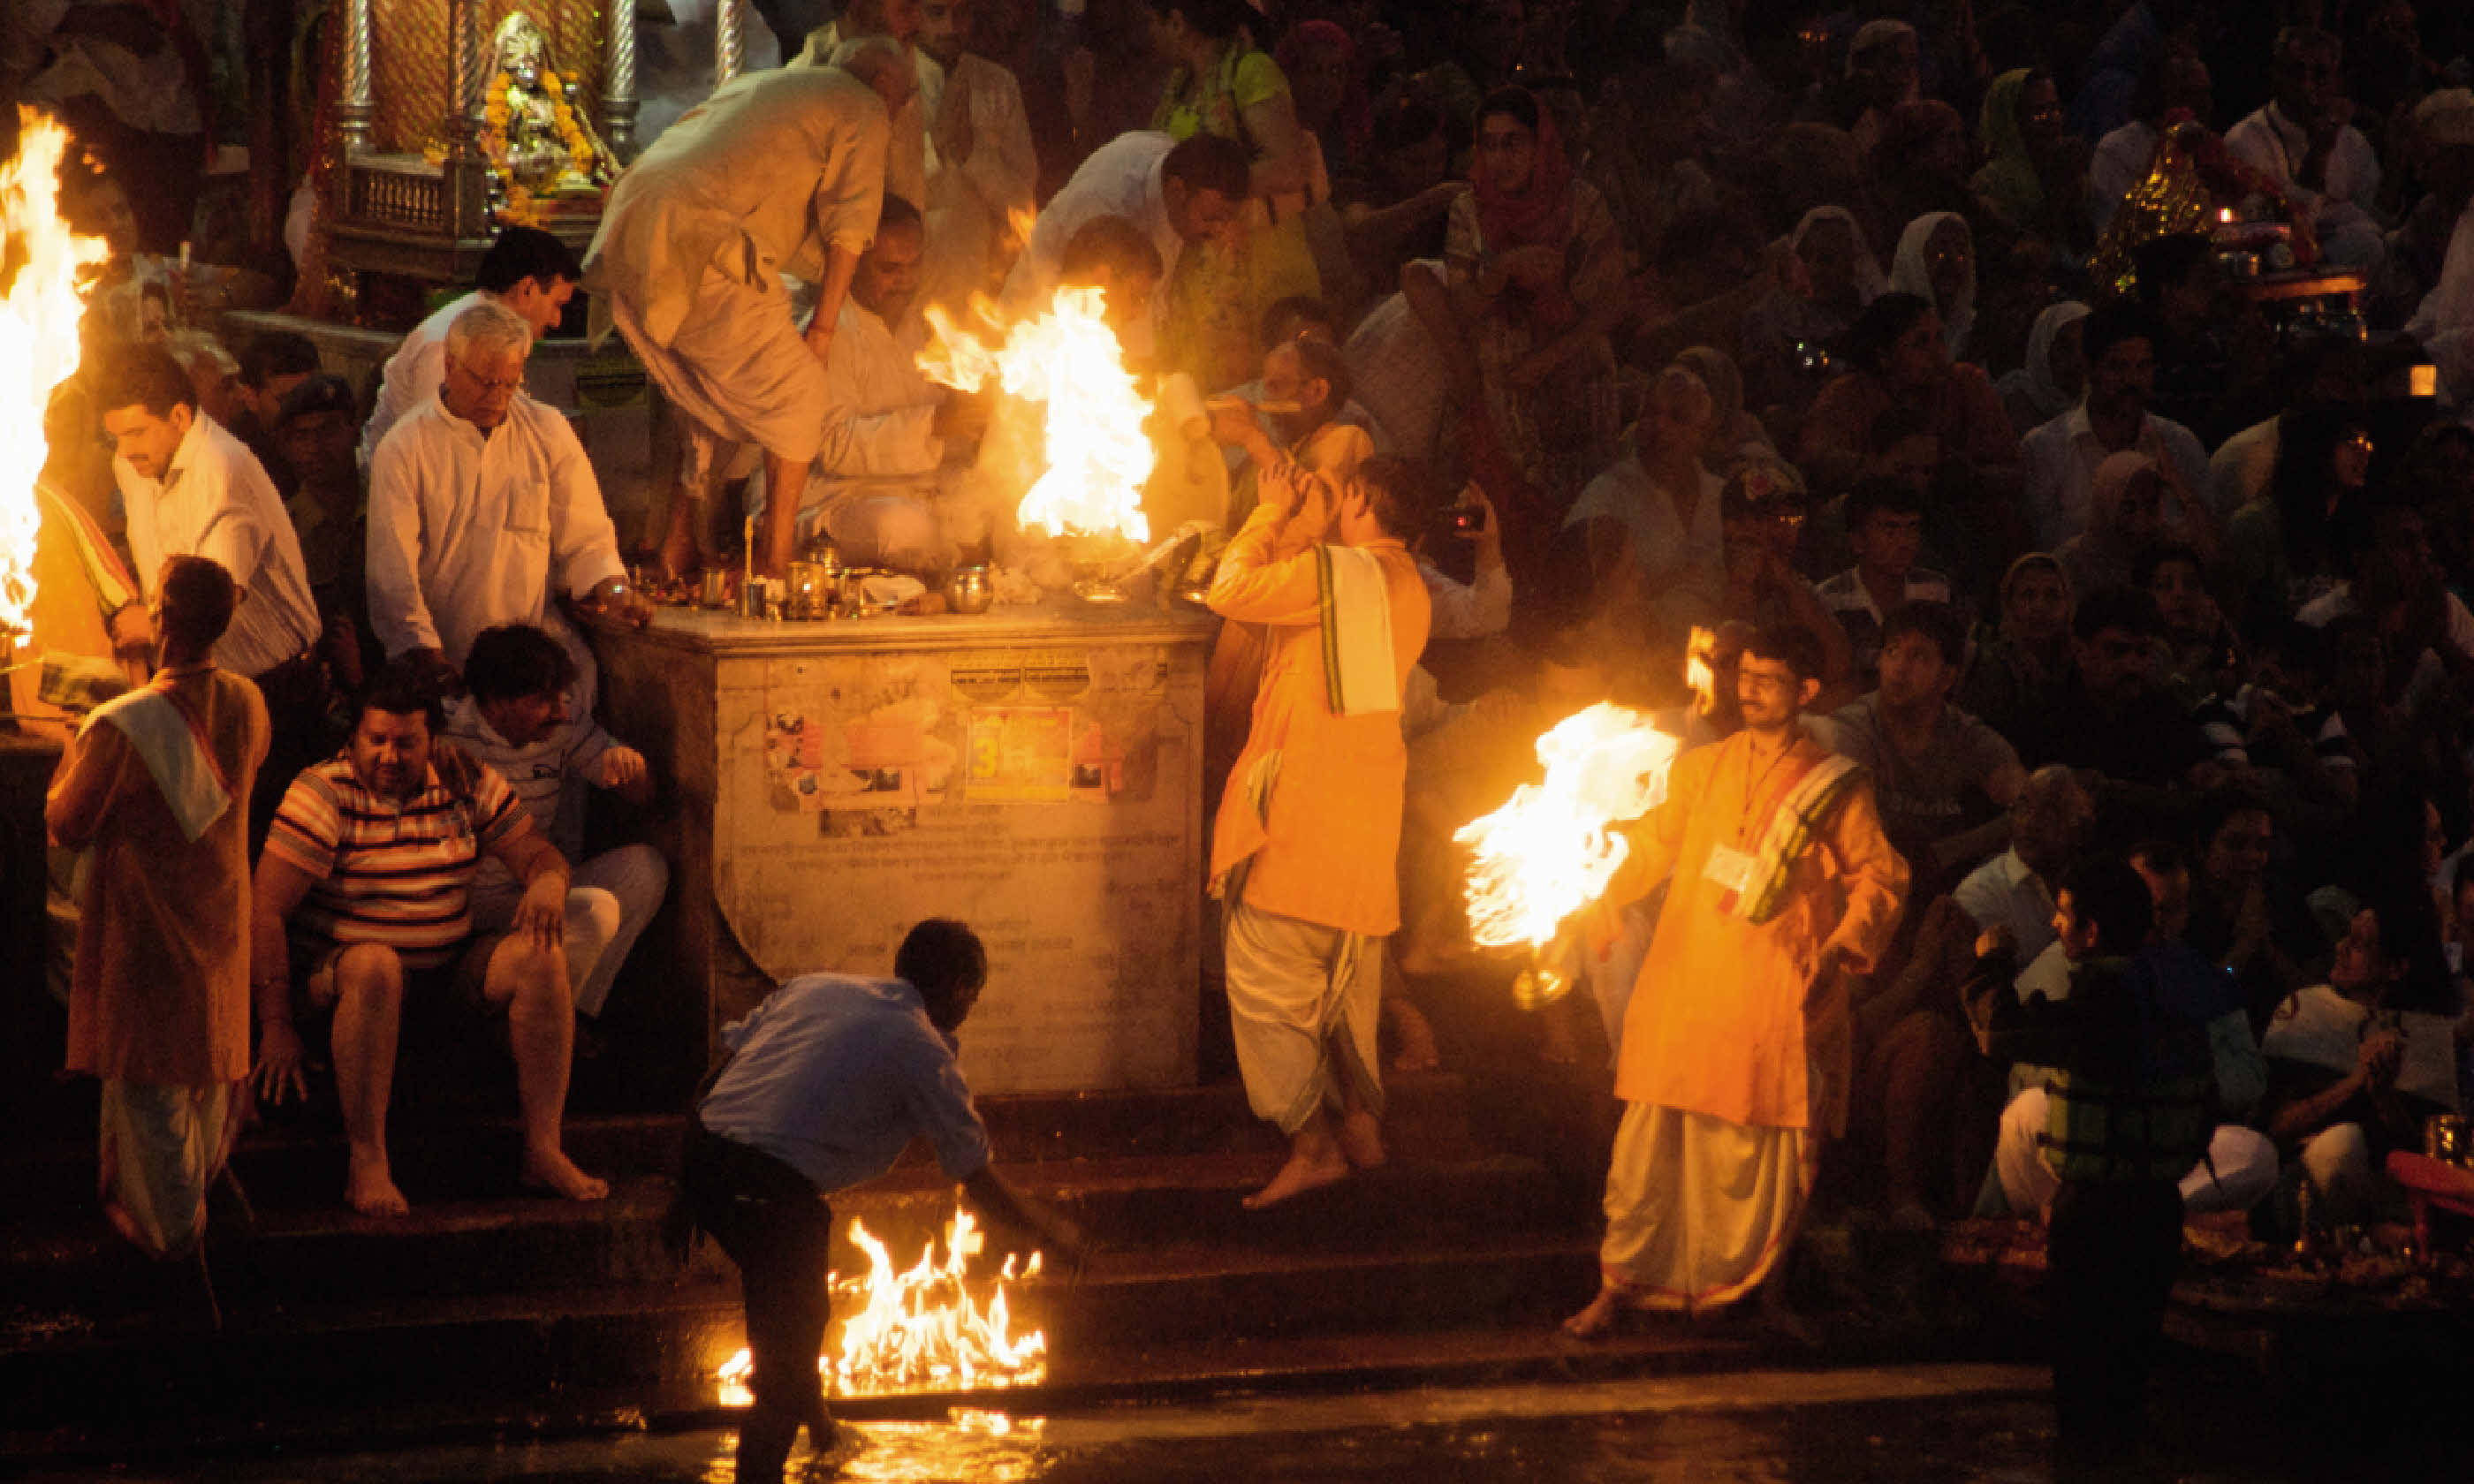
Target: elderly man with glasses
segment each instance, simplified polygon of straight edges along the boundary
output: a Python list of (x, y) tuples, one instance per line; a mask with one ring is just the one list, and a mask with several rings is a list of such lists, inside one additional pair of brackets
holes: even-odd
[(504, 306), (481, 301), (459, 314), (447, 331), (443, 381), (436, 395), (403, 417), (379, 444), (371, 463), (367, 571), (372, 624), (390, 659), (414, 655), (437, 667), (460, 669), (476, 634), (493, 626), (521, 622), (546, 628), (578, 659), (578, 709), (590, 709), (594, 685), (591, 655), (552, 608), (554, 582), (584, 610), (641, 624), (650, 608), (628, 583), (611, 521), (582, 445), (565, 417), (521, 391), (534, 331), (521, 316)]

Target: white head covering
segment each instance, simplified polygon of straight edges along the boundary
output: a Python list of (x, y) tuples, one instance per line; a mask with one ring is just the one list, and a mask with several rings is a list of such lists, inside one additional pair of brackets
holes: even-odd
[(2074, 399), (2055, 383), (2050, 364), (2052, 342), (2064, 328), (2090, 315), (2090, 306), (2077, 300), (2064, 300), (2046, 307), (2032, 324), (2022, 369), (2001, 377), (2001, 388), (2005, 392), (2018, 391), (2033, 405), (2040, 419), (2049, 419), (2067, 411)]
[[(1971, 228), (1962, 215), (1945, 210), (1917, 217), (1906, 226), (1898, 243), (1889, 275), (1890, 290), (1913, 294), (1932, 303), (1943, 323), (1946, 344), (1953, 360), (1960, 358), (1975, 320), (1977, 291), (1976, 246)], [(1967, 279), (1953, 302), (1942, 302), (1936, 295), (1926, 264), (1926, 247), (1936, 229), (1945, 223), (1954, 225), (1967, 239), (1969, 251)]]
[(1799, 253), (1806, 236), (1822, 221), (1835, 221), (1844, 224), (1853, 236), (1856, 252), (1855, 277), (1860, 304), (1868, 305), (1885, 290), (1884, 276), (1861, 226), (1847, 208), (1832, 203), (1812, 207), (1799, 221), (1789, 237), (1789, 250)]
[(2424, 98), (2414, 110), (2415, 126), (2425, 140), (2435, 144), (2457, 146), (2474, 146), (2474, 90), (2458, 87), (2435, 91)]
[(1855, 34), (1848, 48), (1846, 72), (1852, 76), (1857, 69), (1857, 59), (1866, 53), (1900, 38), (1914, 38), (1917, 35), (1914, 27), (1906, 22), (1891, 18), (1878, 18), (1864, 23)]
[(2469, 206), (2455, 223), (2438, 282), (2424, 298), (2403, 328), (2405, 334), (2420, 344), (2439, 369), (2442, 399), (2447, 406), (2462, 408), (2474, 403), (2474, 205)]

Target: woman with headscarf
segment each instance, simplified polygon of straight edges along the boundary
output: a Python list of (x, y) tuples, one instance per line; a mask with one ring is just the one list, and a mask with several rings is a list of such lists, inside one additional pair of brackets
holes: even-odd
[(2075, 154), (2066, 134), (2053, 77), (2040, 69), (2015, 68), (1997, 78), (1984, 97), (1979, 115), (1979, 136), (1989, 158), (1970, 180), (1974, 192), (1995, 218), (2015, 230), (2043, 234), (2064, 246), (2085, 246), (2090, 239), (2084, 203), (2086, 193), (2084, 154)]
[(1758, 412), (1783, 404), (1800, 413), (1818, 392), (1830, 359), (1857, 317), (1884, 289), (1883, 275), (1856, 217), (1844, 206), (1825, 204), (1807, 210), (1788, 238), (1789, 251), (1802, 269), (1801, 282), (1782, 283), (1745, 315), (1740, 341), (1749, 405)]
[(2157, 462), (2145, 452), (2126, 450), (2110, 454), (2098, 467), (2091, 489), (2088, 526), (2057, 550), (2075, 590), (2086, 591), (2131, 583), (2137, 559), (2148, 546), (2162, 539), (2180, 539), (2181, 533), (2166, 524), (2162, 482)]
[(1993, 634), (1982, 638), (1953, 699), (1955, 706), (2017, 741), (2014, 729), (2022, 718), (2039, 713), (2070, 675), (2073, 662), (2074, 588), (2064, 563), (2052, 553), (2029, 552), (2014, 560), (1999, 585), (2000, 610)]
[(1300, 125), (1287, 79), (1273, 59), (1254, 46), (1247, 25), (1253, 12), (1242, 0), (1148, 0), (1154, 48), (1175, 65), (1152, 124), (1179, 141), (1203, 132), (1241, 142), (1252, 155), (1252, 191), (1242, 234), (1199, 244), (1175, 275), (1163, 360), (1169, 367), (1193, 372), (1206, 392), (1236, 385), (1255, 375), (1263, 349), (1256, 342), (1264, 311), (1282, 298), (1320, 295), (1320, 278), (1302, 224), (1321, 172), (1313, 138)]
[(1934, 98), (1901, 105), (1886, 118), (1879, 136), (1861, 157), (1870, 181), (1874, 210), (1872, 239), (1891, 243), (1909, 221), (1940, 210), (1971, 214), (1983, 209), (1968, 183), (1975, 164), (1975, 149), (1964, 120), (1955, 108)]
[(1275, 51), (1274, 60), (1291, 84), (1298, 123), (1319, 140), (1327, 173), (1334, 179), (1353, 176), (1368, 165), (1374, 127), (1364, 64), (1349, 32), (1332, 21), (1313, 18), (1293, 26)]
[(1414, 262), (1402, 273), (1403, 297), (1443, 351), (1464, 404), (1470, 461), (1481, 485), (1493, 492), (1516, 563), (1540, 550), (1584, 483), (1613, 461), (1618, 430), (1614, 358), (1608, 335), (1627, 301), (1622, 253), (1613, 219), (1596, 188), (1576, 179), (1553, 119), (1525, 89), (1512, 87), (1491, 94), (1478, 110), (1471, 182), (1450, 209), (1443, 275)]
[(2081, 347), (2079, 323), (2091, 313), (2087, 303), (2066, 299), (2044, 308), (2030, 329), (2024, 365), (2001, 376), (1997, 386), (2015, 430), (2022, 436), (2075, 406), (2085, 390), (2086, 363)]
[(1653, 384), (1642, 415), (1631, 433), (1632, 451), (1590, 482), (1564, 522), (1586, 532), (1595, 590), (1601, 603), (1640, 633), (1653, 612), (1679, 611), (1698, 622), (1715, 606), (1724, 573), (1721, 495), (1725, 481), (1707, 465), (1704, 455), (1715, 419), (1716, 398), (1694, 369), (1680, 362), (1663, 370)]
[(1964, 359), (1975, 322), (1977, 283), (1974, 232), (1965, 218), (1954, 211), (1934, 212), (1909, 222), (1899, 239), (1889, 275), (1889, 289), (1922, 298), (1937, 314), (1949, 353), (1953, 360)]
[(1686, 348), (1674, 363), (1701, 380), (1713, 404), (1700, 450), (1701, 463), (1721, 480), (1754, 459), (1776, 462), (1780, 457), (1766, 427), (1746, 409), (1744, 377), (1733, 358), (1716, 347), (1702, 346)]

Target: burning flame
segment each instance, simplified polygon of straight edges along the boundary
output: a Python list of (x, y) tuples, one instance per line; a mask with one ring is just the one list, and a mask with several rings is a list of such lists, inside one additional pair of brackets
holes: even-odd
[[(915, 1266), (897, 1275), (885, 1245), (854, 1219), (849, 1237), (868, 1257), (869, 1270), (863, 1278), (830, 1277), (837, 1309), (845, 1311), (838, 1357), (819, 1356), (818, 1367), (840, 1395), (859, 1395), (926, 1389), (943, 1390), (1036, 1384), (1046, 1376), (1046, 1344), (1043, 1331), (1013, 1332), (1006, 1284), (1016, 1280), (1015, 1257), (1008, 1253), (984, 1306), (972, 1297), (966, 1266), (984, 1247), (983, 1233), (968, 1210), (958, 1210), (945, 1234), (946, 1257), (940, 1266), (934, 1261), (935, 1243), (926, 1245)], [(716, 1372), (723, 1406), (753, 1404), (746, 1383), (753, 1356), (742, 1348)], [(1018, 1276), (1028, 1279), (1040, 1271), (1041, 1256), (1033, 1252)]]
[(1664, 799), (1668, 769), (1680, 748), (1680, 739), (1655, 729), (1643, 713), (1602, 703), (1566, 718), (1539, 738), (1535, 751), (1547, 771), (1542, 784), (1521, 784), (1502, 807), (1463, 826), (1453, 837), (1474, 850), (1466, 888), (1472, 941), (1483, 945), (1546, 947), (1565, 919), (1602, 895), (1630, 851), (1627, 839), (1610, 826), (1643, 816)]
[(1711, 629), (1696, 626), (1691, 629), (1686, 653), (1685, 671), (1686, 681), (1695, 697), (1697, 713), (1705, 715), (1710, 714), (1715, 703), (1715, 676), (1711, 661), (1715, 649), (1715, 634)]
[[(1157, 457), (1145, 424), (1152, 409), (1123, 363), (1118, 340), (1104, 318), (1104, 292), (1095, 287), (1059, 287), (1048, 311), (1009, 325), (1001, 344), (992, 347), (933, 304), (924, 312), (935, 337), (916, 361), (931, 380), (975, 393), (993, 379), (1011, 396), (1045, 403), (1046, 471), (1032, 484), (1017, 510), (1018, 524), (1053, 535), (1120, 536), (1137, 542), (1149, 540), (1149, 526), (1139, 502)], [(991, 325), (999, 323), (993, 304), (975, 295), (973, 312)]]
[(0, 168), (0, 275), (14, 269), (0, 303), (0, 634), (28, 632), (35, 586), (32, 568), (41, 514), (34, 491), (47, 454), (43, 418), (55, 388), (77, 371), (81, 355), (79, 329), (86, 272), (109, 254), (104, 240), (74, 234), (58, 212), (58, 167), (71, 140), (65, 127), (33, 108), (20, 107), (21, 143), (18, 156)]

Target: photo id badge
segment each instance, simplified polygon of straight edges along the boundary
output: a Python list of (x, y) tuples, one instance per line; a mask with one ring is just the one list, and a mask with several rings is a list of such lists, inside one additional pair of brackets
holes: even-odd
[(1748, 894), (1752, 888), (1757, 863), (1754, 856), (1723, 844), (1713, 844), (1703, 869), (1704, 877), (1726, 891), (1741, 896)]

